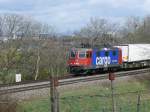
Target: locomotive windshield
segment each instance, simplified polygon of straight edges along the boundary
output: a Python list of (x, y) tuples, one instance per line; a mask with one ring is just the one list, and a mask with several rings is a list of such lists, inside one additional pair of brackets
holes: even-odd
[(82, 51), (80, 52), (79, 53), (79, 58), (85, 58), (86, 56), (86, 52)]

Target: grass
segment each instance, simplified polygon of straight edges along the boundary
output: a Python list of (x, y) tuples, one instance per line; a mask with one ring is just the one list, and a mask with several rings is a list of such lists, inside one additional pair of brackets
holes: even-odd
[(47, 98), (43, 99), (44, 98), (40, 99), (37, 99), (35, 100), (22, 102), (20, 106), (22, 107), (18, 109), (18, 112), (49, 112), (50, 108), (50, 100), (46, 99)]
[[(61, 91), (60, 98), (60, 108), (61, 112), (107, 112), (111, 112), (111, 107), (112, 109), (111, 102), (111, 92), (110, 85), (106, 83), (105, 85), (105, 83), (101, 85), (103, 86), (98, 86), (88, 85), (84, 87), (80, 87), (75, 89), (71, 89), (63, 91)], [(137, 104), (138, 94), (133, 94), (129, 93), (131, 94), (126, 94), (115, 96), (116, 108), (118, 111), (119, 112), (136, 112), (137, 108)], [(28, 101), (25, 101), (20, 104), (22, 108), (23, 109), (18, 111), (20, 112), (22, 111), (25, 112), (50, 112), (50, 98), (48, 97), (46, 98), (36, 99)], [(118, 83), (120, 84), (115, 84), (115, 93), (121, 93), (119, 94), (125, 93), (139, 91), (143, 91), (148, 89), (147, 82), (146, 80), (146, 83), (141, 83), (143, 82), (139, 81), (133, 80), (135, 81), (131, 81), (124, 83), (125, 82)], [(142, 94), (141, 99), (140, 112), (148, 112), (149, 109), (150, 111), (150, 100), (149, 93), (147, 94)]]

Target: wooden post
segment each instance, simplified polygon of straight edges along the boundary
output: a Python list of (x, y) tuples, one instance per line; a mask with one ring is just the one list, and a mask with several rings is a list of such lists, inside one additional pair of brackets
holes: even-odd
[(137, 105), (137, 112), (140, 112), (140, 105), (141, 97), (139, 93), (138, 95), (138, 99), (137, 102), (138, 100)]
[(58, 83), (58, 79), (57, 78), (51, 77), (51, 83), (50, 81), (51, 85), (50, 87), (51, 97), (51, 112), (59, 112), (59, 103), (58, 98), (59, 100), (59, 95), (57, 89)]
[(112, 94), (111, 92), (112, 100), (112, 112), (115, 112), (116, 111), (115, 106), (114, 93), (114, 86), (113, 82), (115, 79), (115, 74), (111, 72), (109, 74), (109, 79), (111, 82), (111, 90)]

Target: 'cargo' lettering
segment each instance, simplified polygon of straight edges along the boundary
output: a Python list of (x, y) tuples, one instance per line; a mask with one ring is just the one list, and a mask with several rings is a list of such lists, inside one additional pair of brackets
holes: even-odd
[(106, 66), (111, 63), (111, 58), (109, 57), (96, 57), (96, 65), (105, 65)]

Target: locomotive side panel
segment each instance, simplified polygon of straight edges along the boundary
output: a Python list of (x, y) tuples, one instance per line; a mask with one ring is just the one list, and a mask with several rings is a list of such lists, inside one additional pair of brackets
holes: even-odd
[(110, 50), (93, 50), (92, 61), (93, 66), (96, 68), (100, 68), (111, 67), (115, 67), (120, 65), (119, 60), (119, 56), (120, 52), (119, 54), (119, 49), (114, 49)]

